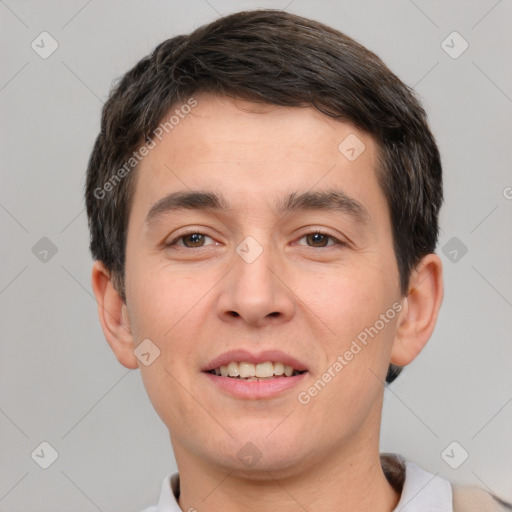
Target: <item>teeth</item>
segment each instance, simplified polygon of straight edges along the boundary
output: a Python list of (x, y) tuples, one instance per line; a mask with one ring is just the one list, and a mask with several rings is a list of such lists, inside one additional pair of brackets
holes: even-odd
[(270, 377), (274, 375), (274, 370), (272, 362), (263, 362), (265, 363), (260, 363), (256, 365), (255, 374), (256, 377)]
[(278, 376), (284, 374), (284, 367), (283, 363), (277, 362), (275, 362), (274, 365), (274, 374)]
[(240, 377), (245, 378), (249, 377), (253, 377), (256, 375), (255, 370), (255, 365), (251, 363), (243, 362), (242, 362), (238, 364), (239, 368)]
[(228, 375), (232, 377), (238, 377), (239, 375), (239, 368), (237, 363), (235, 362), (230, 362), (228, 365)]
[(242, 378), (250, 380), (256, 380), (256, 377), (262, 379), (271, 378), (274, 376), (280, 376), (284, 375), (289, 377), (300, 372), (294, 370), (292, 366), (286, 365), (280, 362), (272, 362), (268, 361), (262, 363), (254, 364), (247, 362), (237, 362), (233, 361), (214, 370), (216, 375)]

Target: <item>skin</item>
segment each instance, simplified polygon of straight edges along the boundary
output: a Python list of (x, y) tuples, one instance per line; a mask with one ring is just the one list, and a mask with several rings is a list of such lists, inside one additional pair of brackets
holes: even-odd
[[(93, 263), (92, 282), (104, 334), (120, 363), (128, 368), (139, 368), (151, 403), (169, 430), (181, 483), (180, 508), (207, 511), (316, 510), (392, 511), (400, 498), (385, 479), (379, 460), (379, 437), (385, 377), (390, 361), (403, 367), (418, 355), (432, 334), (443, 295), (441, 262), (437, 254), (426, 255), (411, 275), (407, 297), (401, 295), (388, 206), (376, 178), (376, 144), (371, 137), (348, 123), (335, 121), (312, 108), (283, 108), (200, 93), (197, 106), (140, 163), (129, 221), (125, 272), (127, 301), (122, 301), (101, 261)], [(222, 394), (200, 370), (222, 352), (243, 347), (253, 352), (277, 348), (306, 363), (309, 371), (302, 385), (271, 399), (245, 400)], [(350, 215), (331, 211), (299, 211), (284, 217), (273, 210), (276, 199), (292, 192), (318, 191), (337, 187), (368, 209), (369, 223), (357, 223)], [(150, 208), (169, 192), (203, 190), (222, 193), (229, 203), (228, 211), (179, 210), (159, 217), (150, 227), (144, 220)], [(403, 308), (306, 406), (297, 401), (298, 392), (309, 388), (344, 353), (361, 331), (375, 323), (395, 302)], [(349, 134), (355, 134), (367, 147), (355, 161), (349, 161), (337, 148)], [(160, 356), (147, 367), (134, 356), (134, 349), (147, 337), (160, 349)], [(250, 265), (235, 252), (237, 245), (251, 235), (264, 250)], [(250, 441), (262, 457), (253, 467), (245, 466), (236, 455)], [(197, 249), (188, 237), (167, 248), (162, 244), (173, 241), (186, 228), (207, 235)], [(347, 245), (307, 236), (317, 228)]]

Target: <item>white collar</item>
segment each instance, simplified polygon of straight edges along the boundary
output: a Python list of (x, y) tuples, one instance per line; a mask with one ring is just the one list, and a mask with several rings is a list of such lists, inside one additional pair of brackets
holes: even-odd
[(452, 497), (452, 488), (450, 482), (443, 478), (428, 472), (412, 462), (407, 462), (405, 480), (400, 499), (393, 512), (422, 512), (426, 510), (430, 512), (453, 512)]
[[(439, 476), (429, 473), (413, 463), (407, 461), (405, 479), (399, 503), (392, 512), (422, 512), (426, 510), (430, 512), (453, 512), (452, 501), (452, 488), (450, 482)], [(176, 497), (179, 492), (179, 476), (178, 472), (167, 474), (163, 481), (158, 505), (144, 509), (142, 512), (182, 512)]]

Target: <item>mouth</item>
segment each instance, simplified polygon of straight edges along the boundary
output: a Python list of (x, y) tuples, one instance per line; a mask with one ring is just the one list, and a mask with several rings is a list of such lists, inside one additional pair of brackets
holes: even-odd
[[(260, 362), (230, 360), (223, 357), (221, 361), (226, 364), (212, 363), (209, 368), (205, 368), (202, 372), (208, 380), (214, 389), (231, 398), (246, 400), (258, 400), (278, 398), (302, 383), (307, 376), (308, 372), (298, 361), (294, 363), (298, 368), (280, 361), (264, 360)], [(287, 357), (287, 363), (296, 361)]]
[(287, 378), (303, 374), (308, 370), (299, 370), (290, 365), (277, 361), (267, 361), (255, 364), (247, 361), (232, 361), (227, 364), (217, 367), (205, 372), (212, 375), (247, 381), (261, 381)]

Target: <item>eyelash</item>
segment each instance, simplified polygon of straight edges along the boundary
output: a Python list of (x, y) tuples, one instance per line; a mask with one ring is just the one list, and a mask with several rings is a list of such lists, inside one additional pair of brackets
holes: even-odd
[[(308, 247), (320, 249), (326, 249), (337, 245), (340, 246), (347, 246), (347, 243), (341, 241), (335, 237), (324, 231), (320, 229), (316, 229), (302, 235), (298, 240), (300, 240), (310, 235), (319, 234), (324, 236), (334, 241), (333, 244), (321, 247), (308, 246)], [(190, 235), (197, 234), (212, 238), (207, 235), (196, 230), (192, 230), (181, 234), (175, 238), (170, 242), (165, 244), (165, 247), (177, 246), (177, 242)], [(180, 246), (185, 249), (201, 249), (207, 246), (192, 247)]]

